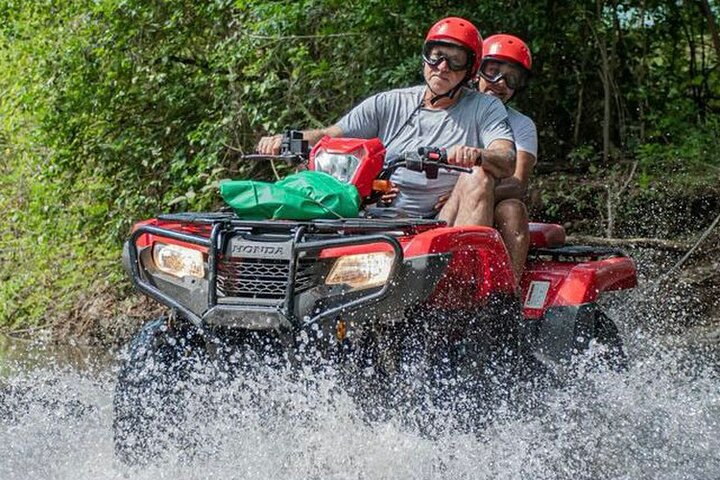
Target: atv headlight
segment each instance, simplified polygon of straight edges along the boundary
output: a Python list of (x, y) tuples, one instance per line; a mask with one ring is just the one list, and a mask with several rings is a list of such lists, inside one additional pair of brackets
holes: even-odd
[(351, 290), (356, 290), (370, 288), (384, 285), (389, 277), (394, 257), (393, 252), (375, 252), (377, 253), (349, 255), (341, 257), (337, 259), (325, 281), (326, 285), (345, 285), (349, 286)]
[(360, 156), (354, 152), (350, 153), (339, 153), (329, 152), (325, 150), (319, 150), (315, 155), (314, 160), (315, 166), (315, 170), (330, 174), (340, 181), (347, 183), (351, 181), (360, 163)]
[(187, 276), (191, 276), (199, 278), (203, 278), (205, 274), (203, 256), (200, 251), (176, 245), (160, 243), (154, 243), (153, 250), (153, 258), (156, 266), (161, 271), (180, 278)]

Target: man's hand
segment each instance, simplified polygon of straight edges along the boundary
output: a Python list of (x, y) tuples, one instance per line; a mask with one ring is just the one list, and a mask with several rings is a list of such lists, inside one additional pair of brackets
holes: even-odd
[[(390, 205), (394, 200), (397, 196), (399, 192), (399, 188), (393, 185), (391, 189), (383, 193), (379, 201), (385, 205)], [(435, 211), (440, 211), (450, 197), (450, 193), (440, 196), (434, 208)]]
[(265, 155), (279, 155), (280, 153), (283, 138), (283, 134), (277, 134), (275, 135), (262, 137), (256, 147), (256, 151), (260, 154)]
[[(280, 153), (283, 139), (283, 134), (277, 134), (277, 135), (262, 137), (257, 146), (256, 145), (256, 150), (259, 154), (266, 155), (279, 155)], [(322, 129), (310, 130), (303, 130), (303, 139), (308, 141), (309, 145), (312, 146), (316, 143), (324, 136), (329, 136), (334, 138), (343, 136), (343, 132), (337, 125)]]
[(435, 211), (438, 212), (442, 209), (447, 202), (451, 194), (449, 193), (440, 196), (434, 208)]
[(489, 144), (482, 152), (482, 166), (485, 171), (497, 179), (505, 178), (514, 174), (516, 162), (516, 155), (514, 143), (506, 139), (496, 139)]
[(469, 168), (479, 165), (481, 162), (483, 149), (469, 146), (458, 145), (450, 149), (448, 153), (448, 163), (451, 164)]
[(387, 191), (383, 193), (380, 199), (380, 202), (386, 205), (390, 205), (394, 200), (397, 196), (399, 192), (399, 188), (392, 184), (392, 187)]

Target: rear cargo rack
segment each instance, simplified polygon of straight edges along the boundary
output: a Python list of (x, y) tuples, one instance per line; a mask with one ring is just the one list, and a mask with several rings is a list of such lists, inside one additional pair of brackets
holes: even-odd
[(616, 248), (606, 247), (600, 247), (581, 245), (569, 245), (558, 247), (534, 248), (530, 250), (529, 255), (540, 256), (548, 256), (557, 261), (563, 258), (575, 260), (579, 258), (588, 258), (592, 260), (596, 260), (601, 258), (616, 257), (623, 257), (628, 256), (621, 250)]

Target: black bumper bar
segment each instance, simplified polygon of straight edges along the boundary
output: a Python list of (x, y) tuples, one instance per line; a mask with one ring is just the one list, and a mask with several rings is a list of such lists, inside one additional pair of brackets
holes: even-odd
[[(381, 300), (387, 296), (400, 266), (404, 259), (402, 247), (397, 239), (387, 234), (370, 234), (328, 239), (305, 241), (306, 226), (298, 226), (294, 231), (290, 260), (289, 276), (283, 306), (277, 308), (277, 312), (287, 319), (292, 325), (310, 324), (348, 310), (354, 310)], [(294, 295), (294, 288), (299, 252), (317, 252), (324, 249), (367, 244), (373, 243), (387, 243), (395, 253), (387, 281), (380, 289), (346, 303), (320, 312), (305, 322), (296, 317), (292, 310)], [(210, 238), (148, 225), (142, 226), (133, 232), (128, 241), (128, 257), (132, 282), (139, 291), (179, 312), (199, 329), (205, 330), (206, 326), (204, 315), (199, 315), (146, 280), (141, 271), (137, 242), (141, 235), (147, 234), (201, 246), (208, 248), (208, 296), (206, 313), (218, 305), (216, 288), (217, 284), (217, 270), (218, 256), (223, 252), (227, 240), (236, 233), (234, 227), (224, 222), (213, 223)]]

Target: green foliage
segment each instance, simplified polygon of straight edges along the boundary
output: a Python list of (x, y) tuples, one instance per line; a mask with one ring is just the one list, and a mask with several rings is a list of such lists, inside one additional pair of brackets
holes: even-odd
[(673, 117), (658, 119), (659, 128), (658, 135), (662, 142), (645, 143), (637, 147), (635, 154), (640, 166), (642, 184), (647, 186), (652, 179), (658, 180), (667, 177), (670, 173), (676, 182), (689, 183), (711, 183), (716, 182), (720, 174), (720, 157), (716, 155), (715, 147), (720, 141), (720, 116), (710, 116), (705, 121), (693, 124), (679, 121)]
[(42, 326), (53, 312), (62, 312), (72, 307), (78, 293), (89, 288), (94, 278), (108, 278), (118, 281), (117, 252), (115, 245), (105, 245), (92, 235), (87, 219), (107, 215), (107, 207), (95, 202), (94, 193), (98, 186), (89, 183), (69, 202), (65, 202), (67, 184), (62, 175), (51, 179), (33, 163), (33, 152), (13, 151), (6, 149), (2, 160), (13, 166), (11, 171), (6, 168), (0, 179), (0, 211), (7, 212), (0, 229), (0, 318), (5, 325), (12, 328)]

